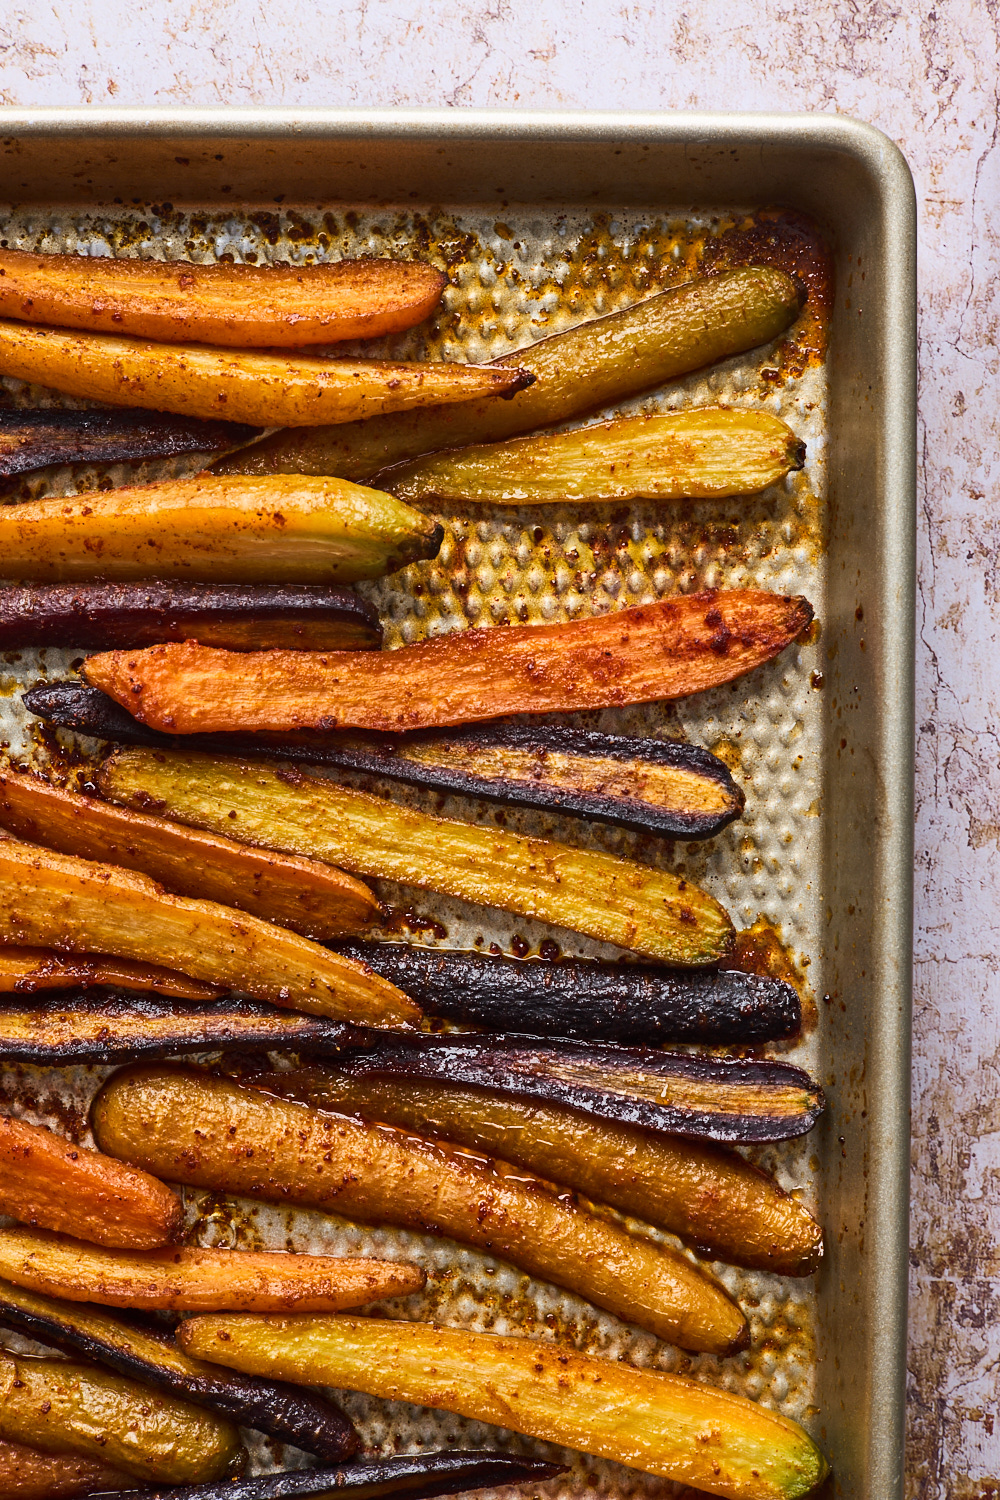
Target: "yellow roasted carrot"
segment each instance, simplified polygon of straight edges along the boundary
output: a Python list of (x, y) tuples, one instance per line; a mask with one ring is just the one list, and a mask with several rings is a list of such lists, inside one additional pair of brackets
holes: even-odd
[(0, 1439), (59, 1454), (69, 1452), (122, 1469), (145, 1483), (182, 1484), (215, 1481), (240, 1471), (246, 1458), (234, 1424), (184, 1401), (95, 1368), (62, 1360), (15, 1358), (0, 1352)]
[(145, 1310), (217, 1310), (307, 1312), (338, 1311), (385, 1298), (407, 1295), (424, 1287), (425, 1273), (408, 1264), (365, 1259), (342, 1259), (325, 1256), (193, 1248), (129, 1252), (100, 1249), (65, 1236), (27, 1229), (0, 1229), (0, 1276), (18, 1286), (71, 1301)]
[(389, 879), (545, 921), (672, 963), (702, 965), (724, 958), (734, 939), (731, 921), (717, 900), (684, 878), (634, 860), (513, 833), (490, 824), (472, 824), (439, 817), (294, 769), (186, 753), (135, 748), (114, 752), (97, 772), (97, 783), (106, 797), (126, 805), (148, 807), (183, 823), (233, 835), (249, 843), (331, 862), (354, 873)]
[(276, 1004), (330, 1017), (388, 1026), (405, 1026), (419, 1019), (419, 1010), (395, 987), (364, 968), (292, 932), (212, 902), (172, 896), (145, 876), (107, 864), (95, 863), (6, 839), (0, 841), (0, 943), (55, 945), (67, 951), (104, 954), (143, 961), (158, 960), (184, 973)]
[[(367, 886), (326, 863), (256, 852), (230, 839), (189, 829), (168, 821), (119, 808), (50, 783), (38, 775), (9, 768), (0, 772), (0, 826), (21, 838), (61, 852), (145, 873), (178, 895), (222, 903), (320, 940), (365, 928), (379, 915), (380, 905)], [(0, 988), (2, 984), (4, 953), (0, 948)]]
[(166, 1245), (178, 1237), (182, 1224), (182, 1208), (176, 1196), (162, 1183), (140, 1169), (75, 1144), (45, 1128), (6, 1116), (0, 1116), (0, 1212), (32, 1225), (72, 1234), (108, 1247), (143, 1249)]
[(596, 1455), (733, 1500), (794, 1500), (809, 1493), (827, 1474), (827, 1463), (809, 1435), (796, 1423), (745, 1398), (684, 1377), (633, 1368), (618, 1361), (589, 1357), (559, 1344), (370, 1318), (283, 1318), (216, 1316), (183, 1322), (177, 1336), (188, 1354), (246, 1372), (281, 1379), (353, 1389), (388, 1399), (436, 1407)]
[(360, 359), (323, 359), (246, 350), (223, 350), (196, 343), (163, 344), (105, 334), (36, 327), (15, 321), (0, 321), (0, 372), (77, 397), (207, 419), (222, 418), (259, 427), (340, 423), (425, 406), (514, 394), (532, 379), (518, 368), (439, 363), (394, 363)]
[(614, 313), (591, 320), (497, 360), (495, 368), (518, 366), (534, 377), (536, 383), (507, 403), (477, 401), (449, 408), (441, 406), (333, 427), (298, 427), (279, 432), (216, 466), (221, 472), (334, 474), (364, 480), (385, 467), (436, 450), (495, 441), (607, 407), (693, 370), (766, 343), (785, 331), (802, 309), (802, 290), (790, 276), (770, 266), (746, 266), (714, 276), (701, 276)]
[(549, 504), (569, 500), (603, 502), (646, 498), (669, 500), (747, 495), (763, 490), (803, 464), (805, 449), (785, 423), (768, 412), (709, 407), (633, 417), (559, 433), (539, 433), (505, 442), (450, 450), (385, 470), (374, 482), (410, 504), (438, 500), (484, 504)]
[(437, 305), (447, 280), (441, 272), (422, 262), (381, 259), (344, 260), (316, 265), (235, 265), (31, 253), (0, 248), (0, 317), (162, 341), (198, 341), (213, 345), (278, 348), (374, 337), (407, 329), (429, 316)]
[(6, 570), (22, 579), (127, 581), (155, 577), (213, 583), (324, 583), (379, 577), (417, 559), (436, 555), (443, 535), (441, 526), (392, 497), (339, 480), (281, 478), (266, 480), (203, 476), (80, 496), (30, 501), (0, 509), (0, 550)]
[(448, 1083), (352, 1074), (349, 1070), (324, 1067), (252, 1075), (252, 1085), (320, 1108), (395, 1125), (495, 1155), (679, 1235), (708, 1256), (786, 1275), (806, 1275), (816, 1270), (823, 1254), (823, 1231), (805, 1206), (742, 1156), (711, 1143), (652, 1134), (630, 1126), (589, 1117), (569, 1107), (521, 1099)]
[(92, 1111), (93, 1132), (104, 1150), (161, 1170), (173, 1180), (239, 1195), (314, 1206), (358, 1220), (444, 1235), (509, 1260), (529, 1273), (569, 1289), (605, 1309), (687, 1349), (729, 1354), (747, 1344), (747, 1324), (740, 1310), (719, 1285), (679, 1253), (629, 1234), (518, 1169), (388, 1127), (366, 1125), (183, 1068), (139, 1067), (114, 1076), (96, 1097)]

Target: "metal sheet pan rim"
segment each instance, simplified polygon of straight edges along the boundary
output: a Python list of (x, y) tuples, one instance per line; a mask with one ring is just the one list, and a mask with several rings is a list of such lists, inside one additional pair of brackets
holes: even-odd
[(677, 142), (720, 143), (774, 142), (835, 146), (872, 159), (878, 156), (888, 189), (904, 190), (910, 176), (905, 157), (889, 136), (875, 126), (840, 113), (752, 111), (666, 111), (442, 108), (433, 106), (372, 109), (361, 106), (336, 108), (317, 106), (288, 109), (262, 106), (187, 107), (3, 106), (0, 115), (5, 135), (37, 130), (90, 135), (112, 130), (174, 134), (181, 130), (240, 137), (308, 131), (325, 138), (339, 133), (371, 137), (421, 133), (439, 138), (504, 134), (521, 138), (559, 137), (587, 142), (615, 134)]

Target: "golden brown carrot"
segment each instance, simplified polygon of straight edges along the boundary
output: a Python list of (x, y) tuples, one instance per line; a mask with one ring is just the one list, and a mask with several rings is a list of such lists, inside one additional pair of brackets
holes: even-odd
[(128, 1489), (134, 1485), (133, 1477), (100, 1461), (70, 1454), (45, 1453), (22, 1444), (0, 1441), (0, 1494), (7, 1500), (74, 1500), (80, 1496)]
[(68, 951), (105, 954), (143, 961), (164, 961), (179, 972), (280, 1005), (330, 1017), (387, 1026), (405, 1026), (419, 1019), (419, 1010), (395, 987), (364, 968), (299, 935), (212, 902), (171, 896), (147, 877), (111, 865), (90, 862), (5, 838), (0, 841), (0, 943), (57, 945)]
[(247, 842), (325, 860), (361, 874), (398, 881), (552, 923), (675, 965), (706, 965), (722, 959), (735, 940), (730, 917), (714, 897), (671, 872), (600, 851), (514, 834), (491, 823), (475, 824), (439, 817), (294, 769), (186, 753), (135, 748), (113, 753), (96, 775), (105, 796), (130, 806), (147, 806), (187, 824), (235, 834)]
[(182, 1208), (176, 1196), (162, 1183), (144, 1171), (68, 1141), (48, 1129), (0, 1115), (0, 1211), (25, 1223), (72, 1234), (111, 1248), (145, 1249), (166, 1245), (178, 1237), (182, 1223)]
[(353, 1389), (386, 1398), (436, 1407), (600, 1456), (732, 1500), (799, 1500), (823, 1480), (828, 1466), (814, 1442), (798, 1424), (741, 1396), (680, 1376), (633, 1368), (621, 1362), (581, 1354), (561, 1344), (372, 1318), (303, 1318), (208, 1316), (184, 1322), (178, 1340), (189, 1354), (240, 1370), (274, 1378)]
[(345, 260), (312, 266), (288, 265), (258, 266), (39, 254), (0, 249), (0, 316), (24, 321), (166, 341), (198, 341), (213, 345), (278, 348), (374, 337), (404, 330), (429, 317), (438, 303), (447, 278), (438, 270), (421, 262), (384, 259)]
[(31, 994), (38, 991), (84, 988), (97, 986), (149, 992), (184, 1000), (207, 1001), (218, 999), (227, 992), (224, 987), (205, 983), (156, 965), (97, 955), (71, 955), (59, 953), (52, 949), (0, 946), (0, 994)]
[(750, 589), (694, 594), (563, 625), (472, 629), (395, 651), (317, 653), (280, 651), (240, 654), (185, 643), (92, 655), (83, 667), (87, 680), (113, 697), (141, 722), (170, 733), (353, 727), (389, 732), (486, 720), (523, 712), (572, 711), (683, 697), (732, 681), (777, 656), (810, 624), (813, 610), (806, 600)]
[(444, 363), (394, 363), (360, 359), (323, 359), (238, 349), (224, 350), (197, 343), (162, 344), (104, 334), (35, 327), (20, 322), (0, 321), (0, 373), (58, 390), (76, 397), (206, 419), (221, 418), (254, 426), (336, 424), (424, 406), (514, 394), (532, 379), (519, 369)]
[(9, 572), (21, 579), (133, 581), (150, 578), (216, 583), (327, 583), (379, 577), (415, 560), (436, 555), (443, 535), (440, 525), (390, 496), (343, 481), (279, 477), (267, 480), (202, 476), (81, 496), (30, 501), (0, 509), (0, 553)]
[(246, 1457), (233, 1423), (184, 1401), (90, 1366), (53, 1359), (13, 1358), (0, 1352), (0, 1438), (52, 1453), (72, 1452), (122, 1469), (145, 1483), (183, 1484), (219, 1480), (241, 1470)]
[(823, 1251), (823, 1231), (805, 1206), (737, 1153), (708, 1142), (653, 1134), (630, 1126), (589, 1117), (573, 1109), (445, 1083), (400, 1078), (355, 1076), (348, 1070), (324, 1067), (252, 1075), (252, 1085), (320, 1108), (412, 1129), (509, 1160), (548, 1180), (564, 1183), (598, 1201), (681, 1235), (704, 1255), (785, 1275), (805, 1275), (817, 1270)]
[[(168, 821), (119, 808), (47, 782), (38, 775), (9, 769), (0, 773), (0, 826), (21, 838), (70, 855), (107, 863), (147, 874), (178, 895), (222, 903), (320, 940), (367, 927), (379, 915), (380, 905), (367, 886), (326, 863), (255, 851), (233, 840), (179, 826)], [(3, 953), (0, 949), (0, 988), (2, 984)]]
[(790, 276), (771, 266), (745, 266), (717, 275), (699, 277), (603, 317), (593, 319), (496, 360), (497, 367), (518, 365), (534, 377), (535, 383), (508, 402), (477, 401), (451, 407), (440, 406), (332, 427), (299, 427), (277, 433), (217, 466), (223, 471), (253, 474), (306, 473), (366, 479), (385, 467), (436, 450), (495, 441), (607, 407), (698, 368), (764, 344), (781, 334), (796, 318), (802, 306), (802, 290)]
[(348, 1309), (385, 1298), (408, 1295), (424, 1287), (425, 1274), (413, 1265), (375, 1260), (220, 1249), (180, 1248), (134, 1252), (97, 1248), (66, 1236), (17, 1228), (0, 1231), (0, 1276), (18, 1286), (71, 1301), (142, 1310), (221, 1310), (269, 1312), (322, 1312)]
[(726, 1353), (745, 1346), (748, 1328), (739, 1308), (715, 1281), (679, 1253), (629, 1234), (516, 1168), (385, 1126), (366, 1125), (181, 1068), (136, 1068), (114, 1076), (99, 1094), (92, 1110), (95, 1135), (103, 1147), (132, 1160), (155, 1163), (175, 1180), (235, 1194), (313, 1206), (369, 1223), (397, 1225), (420, 1232), (444, 1235), (508, 1259), (531, 1274), (570, 1289), (607, 1310), (687, 1349)]

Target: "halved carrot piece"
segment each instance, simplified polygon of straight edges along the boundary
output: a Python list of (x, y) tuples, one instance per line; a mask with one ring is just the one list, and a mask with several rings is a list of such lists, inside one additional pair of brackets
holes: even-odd
[(72, 1231), (77, 1237), (115, 1248), (148, 1249), (168, 1244), (178, 1236), (182, 1223), (181, 1205), (175, 1195), (162, 1183), (143, 1170), (79, 1146), (45, 1128), (0, 1115), (0, 1211), (28, 1224), (63, 1232)]
[(558, 925), (666, 962), (693, 966), (717, 963), (730, 951), (734, 938), (731, 920), (719, 902), (680, 875), (613, 854), (515, 834), (505, 829), (443, 818), (313, 775), (260, 763), (138, 748), (114, 752), (96, 773), (100, 789), (108, 798), (129, 806), (154, 807), (168, 817), (196, 827), (233, 833), (249, 843), (329, 861), (354, 872), (431, 890)]
[(404, 330), (427, 318), (438, 304), (447, 279), (442, 272), (422, 262), (381, 259), (345, 260), (310, 266), (284, 264), (263, 266), (88, 257), (0, 249), (0, 316), (38, 323), (166, 341), (195, 340), (213, 345), (278, 348), (374, 337)]
[(281, 476), (265, 480), (205, 475), (98, 493), (30, 501), (0, 509), (0, 550), (6, 574), (23, 580), (179, 580), (213, 583), (328, 583), (380, 577), (411, 562), (436, 555), (443, 537), (442, 526), (390, 496), (343, 481)]
[(639, 498), (669, 500), (755, 495), (804, 465), (805, 447), (783, 421), (767, 411), (707, 407), (628, 417), (567, 431), (534, 433), (525, 437), (442, 452), (384, 470), (374, 482), (409, 503), (447, 502), (495, 505), (625, 501)]
[(169, 458), (189, 454), (210, 455), (232, 450), (251, 439), (260, 430), (250, 426), (220, 421), (204, 423), (167, 414), (125, 410), (15, 407), (0, 409), (0, 480), (33, 472), (51, 465), (132, 463), (149, 458)]
[(796, 1500), (812, 1492), (828, 1473), (827, 1462), (810, 1436), (796, 1422), (745, 1397), (691, 1378), (578, 1352), (564, 1339), (549, 1341), (439, 1327), (425, 1323), (353, 1317), (299, 1318), (222, 1316), (188, 1319), (178, 1328), (178, 1343), (190, 1355), (267, 1378), (352, 1389), (385, 1399), (430, 1406), (602, 1457), (729, 1500)]
[(62, 951), (106, 954), (144, 961), (159, 961), (183, 973), (282, 1006), (345, 1021), (403, 1027), (420, 1019), (420, 1011), (397, 988), (365, 968), (297, 934), (216, 903), (173, 896), (145, 876), (110, 865), (57, 854), (33, 845), (5, 839), (0, 840), (0, 943), (58, 946)]
[(88, 682), (106, 692), (144, 724), (171, 733), (353, 727), (389, 732), (486, 720), (511, 714), (579, 710), (683, 697), (737, 679), (782, 652), (811, 622), (813, 611), (806, 599), (747, 589), (693, 594), (568, 624), (531, 627), (472, 629), (390, 652), (289, 652), (233, 653), (188, 642), (94, 655), (82, 669)]
[(161, 344), (103, 334), (37, 327), (13, 321), (0, 321), (0, 372), (79, 397), (205, 419), (221, 419), (258, 426), (336, 424), (407, 409), (516, 393), (534, 379), (518, 368), (438, 362), (420, 364), (356, 359), (325, 359), (240, 349), (225, 350), (194, 343)]
[(18, 1286), (73, 1301), (144, 1310), (218, 1310), (270, 1312), (334, 1312), (389, 1297), (405, 1296), (423, 1288), (426, 1278), (422, 1271), (408, 1263), (222, 1249), (180, 1248), (129, 1253), (96, 1248), (65, 1236), (17, 1228), (0, 1231), (0, 1276)]
[(55, 1453), (73, 1452), (125, 1470), (141, 1483), (169, 1485), (202, 1484), (232, 1476), (241, 1471), (247, 1458), (234, 1423), (193, 1403), (86, 1364), (59, 1359), (15, 1358), (0, 1350), (0, 1439)]
[(253, 850), (230, 839), (183, 827), (170, 821), (110, 806), (101, 800), (53, 785), (36, 774), (8, 769), (0, 773), (0, 826), (26, 841), (89, 860), (101, 861), (149, 875), (175, 894), (222, 903), (320, 940), (365, 928), (380, 914), (380, 905), (368, 887), (328, 863)]
[(160, 966), (101, 955), (67, 955), (45, 948), (0, 946), (0, 994), (29, 994), (39, 991), (99, 987), (106, 987), (153, 993), (177, 999), (210, 1002), (227, 993), (224, 987), (205, 983)]

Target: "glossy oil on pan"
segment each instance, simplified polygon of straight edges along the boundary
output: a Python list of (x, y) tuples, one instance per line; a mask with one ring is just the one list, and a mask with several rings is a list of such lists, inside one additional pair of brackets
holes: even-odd
[[(464, 626), (580, 618), (705, 585), (753, 585), (809, 595), (819, 622), (799, 645), (741, 683), (674, 706), (578, 716), (586, 728), (682, 734), (723, 756), (747, 791), (747, 813), (710, 844), (675, 845), (540, 814), (504, 814), (511, 827), (575, 838), (685, 870), (728, 904), (739, 927), (765, 917), (794, 957), (816, 1011), (797, 1046), (771, 1049), (810, 1068), (827, 1092), (828, 1112), (812, 1135), (758, 1157), (818, 1210), (827, 1234), (827, 1260), (815, 1280), (800, 1282), (715, 1267), (753, 1319), (753, 1350), (730, 1361), (685, 1356), (504, 1264), (446, 1242), (188, 1192), (188, 1214), (203, 1243), (412, 1257), (429, 1270), (429, 1288), (405, 1312), (459, 1326), (564, 1339), (583, 1350), (684, 1372), (750, 1395), (806, 1423), (833, 1461), (835, 1495), (884, 1500), (901, 1495), (908, 1204), (914, 488), (914, 208), (911, 178), (898, 151), (874, 130), (831, 116), (224, 111), (5, 111), (0, 134), (0, 241), (30, 249), (262, 262), (348, 254), (418, 253), (450, 273), (443, 311), (430, 325), (375, 347), (391, 357), (486, 359), (684, 279), (693, 258), (724, 255), (734, 233), (829, 246), (833, 274), (817, 274), (804, 336), (701, 372), (619, 410), (674, 409), (711, 401), (762, 406), (783, 417), (808, 444), (806, 469), (751, 501), (664, 506), (442, 511), (446, 537), (440, 557), (361, 589), (382, 613), (388, 647)], [(386, 1453), (457, 1444), (552, 1451), (454, 1417), (346, 1396), (367, 1445)], [(440, 944), (538, 948), (545, 928), (385, 885), (381, 894)], [(9, 1070), (1, 1085), (26, 1117), (83, 1132), (86, 1105), (107, 1069)], [(51, 679), (68, 674), (75, 653), (50, 651), (8, 659), (0, 708), (0, 738), (44, 755), (13, 695), (43, 667)], [(670, 1485), (579, 1456), (558, 1495), (659, 1496)], [(54, 469), (24, 482), (17, 495), (64, 494), (82, 475)], [(112, 480), (196, 471), (199, 459), (107, 470)], [(421, 791), (364, 782), (413, 805), (434, 806)], [(6, 381), (6, 401), (36, 405), (42, 395)], [(454, 797), (445, 807), (467, 817), (475, 805)], [(597, 953), (595, 945), (564, 942), (565, 951)]]

